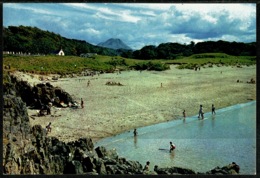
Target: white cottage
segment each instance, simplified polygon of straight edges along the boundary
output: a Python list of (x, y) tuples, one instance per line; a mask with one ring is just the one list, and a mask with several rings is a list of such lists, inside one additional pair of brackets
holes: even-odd
[(60, 49), (56, 55), (63, 56), (65, 56), (65, 54), (63, 50), (61, 48), (61, 51)]

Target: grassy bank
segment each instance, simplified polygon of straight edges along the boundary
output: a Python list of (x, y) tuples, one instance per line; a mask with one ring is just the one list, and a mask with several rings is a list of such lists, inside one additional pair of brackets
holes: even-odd
[(52, 55), (46, 56), (22, 56), (8, 55), (4, 55), (3, 62), (4, 67), (10, 65), (12, 70), (16, 70), (20, 71), (41, 74), (64, 74), (77, 73), (87, 69), (90, 70), (109, 72), (112, 72), (116, 69), (125, 70), (131, 69), (144, 70), (148, 69), (149, 70), (164, 70), (169, 69), (168, 65), (159, 61), (149, 61), (129, 59), (116, 56), (115, 57), (107, 56), (96, 55), (96, 56), (92, 58), (88, 58), (73, 56), (56, 56)]
[(232, 56), (221, 53), (205, 53), (203, 54), (198, 54), (173, 60), (167, 60), (163, 59), (159, 60), (140, 60), (123, 58), (118, 56), (113, 57), (109, 56), (104, 56), (98, 55), (92, 58), (86, 58), (74, 56), (56, 56), (52, 55), (46, 56), (26, 56), (4, 55), (3, 62), (4, 66), (10, 65), (12, 70), (17, 70), (25, 72), (35, 73), (40, 74), (48, 74), (53, 73), (62, 74), (77, 73), (87, 69), (92, 70), (96, 70), (100, 71), (111, 72), (116, 69), (125, 70), (131, 69), (142, 70), (156, 70), (160, 71), (169, 69), (169, 64), (179, 64), (180, 69), (184, 68), (188, 68), (192, 69), (196, 66), (213, 65), (213, 64), (220, 65), (249, 65), (256, 64), (256, 57), (248, 56)]
[(252, 65), (256, 64), (256, 57), (254, 56), (233, 56), (222, 53), (205, 53), (201, 54), (195, 54), (188, 57), (185, 57), (181, 59), (177, 59), (173, 61), (169, 61), (175, 64), (180, 64), (178, 68), (181, 69), (185, 68), (190, 69), (192, 69), (197, 66), (198, 67), (202, 67), (208, 65), (206, 66), (211, 67), (212, 65), (223, 66), (221, 65), (228, 66), (236, 66), (238, 67), (244, 65)]

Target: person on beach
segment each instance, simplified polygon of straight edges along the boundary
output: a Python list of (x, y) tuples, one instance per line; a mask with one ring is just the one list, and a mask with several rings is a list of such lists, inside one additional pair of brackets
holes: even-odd
[(51, 109), (49, 105), (46, 105), (47, 115), (51, 115)]
[(183, 113), (183, 117), (186, 118), (186, 111), (184, 109)]
[(214, 114), (216, 114), (215, 111), (215, 107), (213, 103), (212, 105), (212, 116), (214, 112)]
[(90, 84), (90, 80), (88, 80), (87, 85), (88, 88)]
[(173, 151), (176, 147), (171, 141), (170, 144), (170, 152)]
[(145, 166), (144, 167), (143, 171), (149, 171), (149, 167), (150, 163), (151, 162), (147, 161)]
[(81, 99), (81, 108), (84, 108), (84, 102), (82, 98)]
[(134, 132), (134, 136), (137, 136), (137, 130), (135, 128), (133, 134)]
[(50, 132), (51, 132), (51, 122), (48, 122), (50, 123), (46, 126), (47, 134)]

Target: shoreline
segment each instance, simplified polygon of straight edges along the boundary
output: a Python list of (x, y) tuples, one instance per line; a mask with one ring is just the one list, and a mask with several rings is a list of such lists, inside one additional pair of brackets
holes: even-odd
[[(251, 105), (254, 103), (256, 103), (256, 100), (252, 100), (254, 101), (249, 101), (244, 103), (240, 103), (229, 106), (222, 108), (218, 108), (220, 109), (216, 110), (216, 115), (219, 112), (228, 111), (236, 107), (241, 105), (242, 107), (246, 106)], [(184, 120), (183, 118), (178, 118), (176, 119), (175, 119), (163, 122), (158, 123), (151, 125), (146, 126), (142, 126), (138, 128), (136, 128), (138, 132), (140, 128), (141, 130), (145, 127), (153, 127), (160, 124), (165, 126), (166, 123), (171, 122), (171, 123), (180, 120)], [(203, 120), (202, 119), (198, 119), (197, 115), (193, 115), (191, 116), (187, 116), (184, 121), (183, 122), (187, 123), (199, 120)], [(124, 132), (114, 135), (113, 135), (109, 137), (103, 138), (100, 140), (96, 141), (96, 143), (98, 142), (102, 143), (102, 140), (107, 139), (111, 139), (109, 138), (114, 137), (131, 131), (125, 131)], [(207, 115), (206, 116), (204, 119), (205, 120), (209, 119), (211, 117), (216, 117), (211, 115), (211, 112), (206, 112), (208, 113), (203, 113)], [(172, 125), (168, 126), (162, 128), (165, 129), (169, 129), (167, 128), (172, 127)], [(134, 130), (130, 130), (132, 131)], [(100, 145), (102, 145), (101, 143)]]
[[(80, 98), (84, 98), (85, 107), (82, 109), (60, 108), (56, 109), (52, 106), (52, 113), (58, 117), (47, 116), (31, 118), (30, 116), (36, 113), (36, 111), (28, 109), (30, 120), (31, 125), (39, 124), (44, 128), (49, 122), (53, 123), (53, 129), (49, 136), (54, 136), (65, 142), (75, 140), (81, 137), (90, 137), (95, 142), (101, 139), (115, 135), (138, 128), (178, 119), (182, 117), (183, 108), (186, 110), (186, 117), (198, 115), (199, 105), (203, 105), (205, 113), (211, 111), (211, 104), (215, 104), (216, 110), (230, 106), (256, 100), (256, 85), (245, 83), (252, 78), (256, 79), (256, 65), (239, 68), (228, 66), (206, 68), (202, 68), (200, 72), (187, 69), (175, 69), (176, 65), (172, 65), (170, 70), (158, 72), (154, 71), (124, 71), (120, 74), (114, 73), (110, 73), (99, 75), (60, 79), (56, 81), (51, 80), (51, 75), (46, 77), (50, 79), (45, 81), (50, 83), (54, 86), (59, 86), (71, 95), (76, 101), (80, 102)], [(32, 84), (43, 82), (35, 75), (29, 74), (22, 74), (16, 71), (16, 75)], [(124, 86), (113, 86), (105, 85), (107, 81), (115, 82), (119, 82)], [(243, 83), (237, 83), (238, 78)], [(90, 85), (86, 86), (89, 79)]]

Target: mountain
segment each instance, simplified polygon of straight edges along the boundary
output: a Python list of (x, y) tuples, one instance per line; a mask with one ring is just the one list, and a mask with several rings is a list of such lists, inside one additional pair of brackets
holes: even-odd
[(114, 38), (111, 38), (107, 40), (107, 41), (99, 43), (97, 46), (104, 47), (112, 49), (123, 49), (132, 50), (130, 47), (125, 44), (122, 40)]

